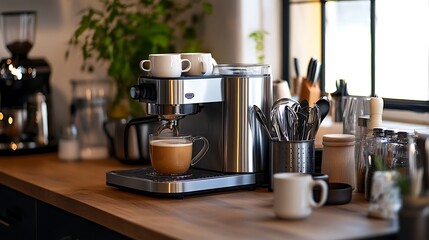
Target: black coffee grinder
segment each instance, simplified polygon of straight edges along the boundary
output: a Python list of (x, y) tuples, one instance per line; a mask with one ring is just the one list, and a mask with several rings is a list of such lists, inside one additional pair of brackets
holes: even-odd
[(32, 59), (28, 58), (28, 54), (34, 43), (37, 12), (31, 11), (19, 12), (5, 12), (1, 13), (2, 19), (3, 33), (5, 45), (13, 56), (1, 59), (0, 82), (0, 151), (4, 153), (32, 153), (35, 151), (47, 151), (56, 149), (56, 138), (54, 133), (54, 129), (51, 99), (51, 91), (49, 81), (51, 72), (50, 67), (46, 60), (42, 58), (36, 58)]

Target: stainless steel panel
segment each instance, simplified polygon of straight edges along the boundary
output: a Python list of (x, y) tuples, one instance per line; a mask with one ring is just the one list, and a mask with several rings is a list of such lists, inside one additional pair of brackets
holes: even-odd
[(186, 77), (175, 79), (163, 79), (141, 78), (139, 79), (139, 83), (144, 85), (146, 84), (155, 86), (156, 92), (156, 100), (152, 101), (148, 100), (143, 100), (146, 102), (160, 104), (168, 104), (172, 105), (185, 104), (206, 103), (211, 102), (219, 102), (223, 101), (222, 92), (222, 76), (217, 76), (215, 77), (210, 77), (202, 79), (200, 78), (190, 78)]
[[(223, 134), (223, 126), (222, 103), (210, 103), (202, 105), (201, 112), (196, 114), (187, 116), (179, 121), (179, 132), (187, 134), (189, 133), (195, 136), (203, 136), (207, 138), (209, 142), (209, 149), (201, 161), (197, 163), (196, 167), (210, 170), (219, 171), (219, 172), (224, 170), (223, 164), (223, 143), (225, 138)], [(194, 157), (200, 149), (202, 144), (198, 141), (194, 143), (193, 151)]]
[(268, 115), (272, 100), (272, 84), (270, 76), (249, 76), (245, 77), (235, 76), (225, 76), (224, 107), (223, 106), (224, 116), (224, 150), (223, 155), (224, 167), (223, 171), (240, 173), (251, 172), (262, 172), (267, 170), (267, 164), (269, 160), (268, 143), (268, 139), (260, 125), (256, 120), (253, 110), (253, 105), (257, 105)]

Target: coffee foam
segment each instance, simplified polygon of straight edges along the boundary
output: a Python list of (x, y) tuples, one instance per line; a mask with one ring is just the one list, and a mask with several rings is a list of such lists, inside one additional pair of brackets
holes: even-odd
[(188, 146), (192, 145), (192, 142), (183, 142), (183, 140), (170, 139), (167, 139), (163, 140), (155, 140), (150, 142), (151, 145), (159, 147), (181, 147)]

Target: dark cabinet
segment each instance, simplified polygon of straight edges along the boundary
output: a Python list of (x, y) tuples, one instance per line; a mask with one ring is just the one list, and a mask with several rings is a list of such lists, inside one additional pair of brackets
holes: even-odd
[(28, 196), (21, 193), (0, 185), (0, 239), (8, 240), (23, 239), (37, 239), (36, 208), (36, 200)]
[(120, 240), (129, 238), (122, 235), (107, 228), (76, 215), (58, 208), (49, 204), (42, 202), (0, 184), (0, 239), (4, 240), (29, 239), (44, 239), (42, 240), (57, 239), (72, 240), (76, 239), (83, 240), (87, 239)]
[(83, 218), (50, 205), (39, 201), (37, 206), (38, 212), (37, 211), (38, 233), (39, 239), (61, 239), (72, 240), (77, 239), (81, 240), (90, 239), (116, 240), (125, 239), (130, 239), (122, 235), (109, 229)]

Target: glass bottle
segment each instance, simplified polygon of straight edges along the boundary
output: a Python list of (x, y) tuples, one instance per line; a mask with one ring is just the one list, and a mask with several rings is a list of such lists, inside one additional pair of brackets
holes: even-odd
[(398, 142), (397, 137), (397, 131), (394, 129), (386, 129), (384, 132), (388, 142), (387, 145), (387, 159), (386, 157), (387, 167), (391, 169), (392, 169), (392, 167), (393, 159), (396, 153), (397, 143)]
[[(400, 178), (404, 184), (404, 186), (409, 186), (410, 182), (410, 173), (409, 150), (409, 146), (411, 134), (407, 132), (402, 131), (398, 132), (397, 150), (392, 162), (392, 168), (400, 173)], [(407, 194), (408, 190), (409, 189), (403, 188), (402, 187), (402, 192), (403, 194)]]
[(358, 119), (358, 124), (359, 128), (356, 134), (355, 156), (356, 170), (356, 187), (358, 192), (363, 193), (365, 192), (365, 182), (366, 166), (365, 155), (364, 151), (367, 135), (367, 128), (369, 120), (369, 116), (360, 116)]
[(408, 146), (410, 134), (408, 132), (404, 132), (400, 131), (402, 132), (398, 132), (397, 152), (392, 162), (392, 168), (396, 170), (403, 176), (409, 175), (409, 159)]
[(60, 160), (65, 161), (76, 161), (80, 159), (80, 149), (78, 137), (78, 132), (75, 123), (75, 116), (76, 110), (74, 105), (72, 104), (70, 108), (70, 124), (63, 128), (59, 141), (58, 148), (58, 156)]
[(386, 164), (387, 150), (387, 140), (384, 134), (384, 128), (373, 128), (373, 136), (368, 138), (366, 141), (365, 148), (366, 172), (365, 170), (365, 199), (370, 200), (374, 172), (380, 170), (387, 170)]

